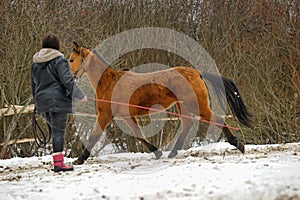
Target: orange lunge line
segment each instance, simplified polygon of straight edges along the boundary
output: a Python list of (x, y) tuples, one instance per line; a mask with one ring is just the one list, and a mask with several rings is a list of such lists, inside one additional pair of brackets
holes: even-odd
[(222, 127), (226, 127), (233, 130), (237, 131), (241, 130), (238, 128), (223, 124), (221, 124), (214, 122), (202, 119), (201, 117), (194, 117), (178, 113), (176, 113), (164, 110), (147, 107), (143, 106), (126, 103), (113, 101), (109, 100), (98, 99), (94, 99), (88, 98), (88, 100), (96, 101), (100, 102), (109, 103), (113, 104), (120, 105), (137, 108), (146, 110), (158, 112), (162, 112), (167, 114), (174, 115), (174, 116), (186, 118), (194, 120), (198, 120), (205, 123), (210, 124), (211, 124)]

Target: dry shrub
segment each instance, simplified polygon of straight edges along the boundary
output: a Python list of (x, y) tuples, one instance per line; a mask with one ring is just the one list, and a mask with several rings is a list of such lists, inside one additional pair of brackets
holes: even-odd
[[(92, 48), (105, 39), (117, 33), (139, 27), (160, 27), (169, 28), (183, 33), (193, 38), (205, 48), (216, 62), (222, 74), (234, 80), (237, 84), (248, 106), (254, 117), (255, 126), (254, 130), (244, 129), (240, 136), (247, 143), (278, 143), (299, 141), (300, 137), (299, 103), (300, 87), (300, 70), (299, 66), (300, 50), (300, 20), (300, 3), (295, 0), (288, 1), (262, 0), (206, 0), (202, 1), (194, 0), (187, 1), (175, 0), (157, 0), (151, 1), (127, 0), (79, 1), (69, 0), (63, 1), (55, 0), (33, 1), (23, 0), (13, 1), (6, 0), (1, 1), (0, 20), (2, 33), (0, 37), (1, 50), (0, 59), (0, 74), (1, 104), (24, 105), (31, 95), (30, 82), (30, 68), (33, 54), (40, 49), (40, 39), (48, 32), (53, 32), (61, 38), (63, 53), (68, 56), (72, 48), (72, 42), (77, 41), (83, 45)], [(171, 66), (185, 64), (184, 60), (175, 55), (170, 55), (166, 52), (150, 50), (146, 51), (137, 51), (125, 55), (114, 63), (114, 67), (130, 69), (141, 63), (158, 62)], [(67, 145), (74, 146), (71, 141), (76, 141), (76, 145), (79, 149), (79, 139), (71, 133), (76, 129), (72, 128), (68, 132), (75, 137), (68, 137)], [(234, 121), (229, 119), (229, 123), (238, 126)], [(117, 139), (120, 134), (115, 134)], [(18, 129), (14, 132), (23, 131)], [(0, 138), (2, 142), (5, 138)]]

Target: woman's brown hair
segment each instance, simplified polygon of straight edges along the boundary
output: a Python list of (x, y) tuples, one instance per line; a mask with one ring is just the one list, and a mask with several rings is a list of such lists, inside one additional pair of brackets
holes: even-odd
[(60, 43), (58, 37), (52, 34), (48, 34), (43, 38), (42, 43), (42, 48), (49, 48), (59, 50), (60, 48)]

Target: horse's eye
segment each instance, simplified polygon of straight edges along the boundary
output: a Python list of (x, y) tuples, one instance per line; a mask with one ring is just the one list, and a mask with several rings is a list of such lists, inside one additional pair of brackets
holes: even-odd
[(69, 61), (70, 63), (74, 63), (72, 62), (75, 60), (71, 59)]

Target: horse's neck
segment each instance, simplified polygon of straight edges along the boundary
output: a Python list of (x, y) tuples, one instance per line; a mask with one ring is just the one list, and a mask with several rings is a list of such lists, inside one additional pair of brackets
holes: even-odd
[(90, 57), (88, 57), (87, 62), (88, 67), (86, 72), (88, 76), (90, 82), (95, 91), (96, 90), (99, 82), (104, 73), (111, 72), (115, 73), (113, 72), (117, 71), (113, 69), (104, 62), (97, 57), (97, 56), (93, 54), (92, 53)]

